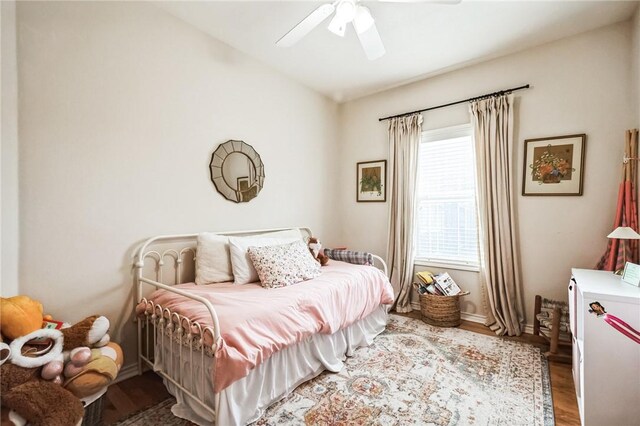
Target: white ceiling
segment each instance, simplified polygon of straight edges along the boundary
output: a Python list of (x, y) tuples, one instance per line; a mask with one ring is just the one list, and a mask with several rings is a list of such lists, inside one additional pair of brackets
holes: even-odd
[(229, 1), (195, 2), (187, 1), (157, 2), (158, 6), (227, 44), (265, 63), (307, 86), (340, 102), (353, 99), (432, 75), (573, 35), (630, 18), (638, 5), (636, 1), (510, 1), (482, 1), (464, 0), (456, 5), (425, 3), (385, 3), (374, 1), (363, 2), (370, 8), (387, 51), (386, 55), (374, 61), (367, 61), (351, 26), (344, 39), (334, 35), (325, 28), (329, 20), (319, 26), (293, 47), (283, 48), (274, 45), (277, 40), (323, 2), (313, 1)]

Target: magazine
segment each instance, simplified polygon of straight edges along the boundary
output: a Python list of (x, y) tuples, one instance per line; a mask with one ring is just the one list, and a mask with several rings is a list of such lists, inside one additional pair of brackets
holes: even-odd
[(441, 291), (443, 295), (452, 296), (461, 293), (461, 289), (459, 287), (447, 272), (439, 274), (435, 278), (435, 286)]
[(442, 295), (442, 294), (438, 289), (434, 283), (431, 284), (430, 284), (426, 287), (426, 291), (430, 294), (435, 295)]

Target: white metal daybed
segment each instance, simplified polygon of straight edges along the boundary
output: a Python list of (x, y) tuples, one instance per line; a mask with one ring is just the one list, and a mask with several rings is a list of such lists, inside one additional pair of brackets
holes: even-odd
[[(385, 329), (389, 304), (380, 304), (365, 317), (331, 334), (315, 334), (296, 344), (275, 352), (246, 375), (218, 392), (214, 392), (216, 365), (216, 351), (223, 342), (218, 315), (211, 300), (174, 285), (193, 281), (193, 276), (197, 234), (152, 237), (144, 242), (136, 252), (134, 264), (135, 303), (138, 308), (138, 365), (140, 374), (147, 365), (164, 378), (167, 389), (178, 399), (171, 411), (176, 415), (199, 424), (233, 425), (250, 423), (258, 419), (267, 407), (287, 395), (300, 384), (327, 370), (338, 372), (342, 367), (345, 356), (350, 356), (356, 348), (370, 344), (375, 337)], [(206, 308), (210, 321), (194, 321), (145, 297), (155, 287), (200, 303)], [(218, 234), (232, 236), (258, 235), (284, 229), (272, 229), (255, 231), (223, 232)], [(374, 256), (384, 272), (384, 279), (388, 284), (386, 263), (379, 257)], [(299, 228), (307, 237), (312, 235), (308, 228)], [(145, 277), (151, 274), (155, 279)]]

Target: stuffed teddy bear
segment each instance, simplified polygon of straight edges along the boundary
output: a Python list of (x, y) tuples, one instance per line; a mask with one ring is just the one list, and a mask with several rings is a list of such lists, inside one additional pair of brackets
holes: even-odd
[[(69, 425), (76, 424), (82, 417), (84, 412), (82, 404), (79, 399), (56, 383), (47, 381), (40, 377), (40, 368), (62, 355), (62, 334), (59, 330), (45, 329), (40, 329), (12, 341), (8, 348), (9, 355), (4, 358), (0, 367), (1, 400), (3, 406), (14, 411), (32, 425)], [(23, 347), (28, 341), (38, 337), (44, 337), (52, 340), (52, 344), (45, 355), (34, 357), (27, 357), (22, 354)]]
[(322, 245), (319, 240), (315, 237), (310, 237), (308, 242), (308, 246), (311, 253), (316, 260), (323, 266), (324, 266), (328, 263), (329, 259), (323, 252)]
[[(34, 425), (75, 425), (83, 415), (82, 405), (79, 399), (98, 393), (115, 379), (123, 362), (122, 351), (117, 344), (109, 342), (109, 320), (102, 316), (91, 316), (74, 325), (60, 330), (50, 329), (39, 329), (14, 339), (9, 346), (5, 343), (0, 344), (2, 369), (1, 373), (2, 387), (2, 405), (11, 409)], [(26, 356), (22, 353), (33, 353), (31, 347), (23, 351), (23, 347), (34, 338), (45, 338), (51, 340), (51, 345), (38, 353), (36, 357)], [(63, 371), (66, 379), (63, 384), (62, 376)], [(62, 403), (60, 407), (54, 405), (58, 402)], [(63, 367), (67, 359), (67, 369)]]
[(32, 426), (65, 426), (78, 424), (84, 414), (84, 409), (81, 401), (70, 392), (58, 385), (39, 378), (38, 368), (26, 368), (9, 363), (5, 363), (0, 368), (0, 391), (2, 406), (14, 411), (26, 420)]
[[(12, 357), (12, 363), (26, 368), (42, 367), (41, 375), (43, 379), (51, 380), (58, 384), (62, 384), (62, 374), (65, 362), (71, 361), (85, 364), (89, 362), (91, 356), (90, 347), (95, 346), (99, 347), (108, 344), (110, 339), (108, 334), (109, 322), (105, 316), (91, 316), (72, 326), (60, 330), (46, 329), (38, 329), (28, 334), (14, 339), (10, 346)], [(52, 340), (52, 345), (43, 356), (33, 357), (22, 355), (22, 347), (34, 338), (46, 338)]]

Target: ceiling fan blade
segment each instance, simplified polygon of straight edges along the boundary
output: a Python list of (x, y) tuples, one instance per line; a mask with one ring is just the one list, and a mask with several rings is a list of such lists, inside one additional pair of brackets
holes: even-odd
[(385, 49), (380, 36), (374, 23), (365, 31), (361, 33), (356, 33), (359, 39), (364, 51), (366, 55), (369, 60), (374, 60), (379, 58), (385, 54)]
[(276, 42), (276, 45), (283, 47), (288, 47), (292, 46), (320, 24), (334, 12), (335, 8), (334, 4), (328, 3), (320, 6), (312, 12), (292, 29)]

